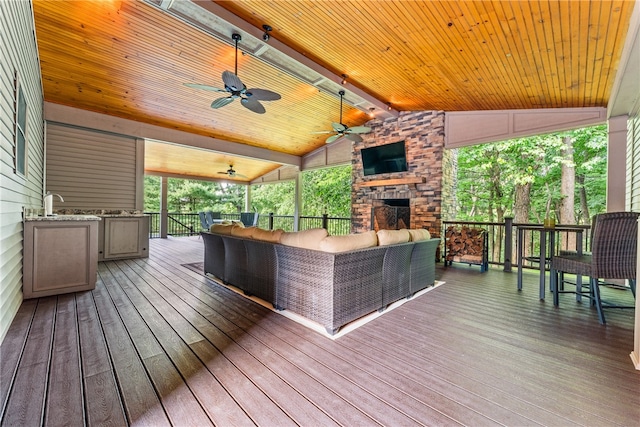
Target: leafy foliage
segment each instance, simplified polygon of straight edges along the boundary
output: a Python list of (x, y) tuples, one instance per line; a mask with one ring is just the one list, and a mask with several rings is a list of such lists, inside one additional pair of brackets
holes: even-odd
[(349, 164), (348, 166), (344, 166), (311, 170), (302, 173), (303, 202), (302, 212), (309, 216), (320, 216), (325, 213), (332, 217), (350, 217), (351, 213), (351, 191), (352, 169)]
[[(351, 165), (307, 171), (302, 173), (302, 205), (301, 214), (307, 216), (319, 216), (326, 212), (329, 216), (349, 217), (351, 205)], [(195, 212), (207, 210), (229, 213), (241, 212), (244, 208), (245, 186), (213, 182), (173, 179), (169, 178), (168, 183), (168, 209), (172, 212)], [(264, 214), (272, 212), (277, 215), (292, 215), (294, 211), (295, 193), (295, 180), (279, 183), (255, 185), (251, 186), (251, 209)], [(158, 212), (160, 208), (160, 178), (155, 176), (145, 176), (145, 210)]]
[[(566, 135), (572, 138), (574, 151), (573, 160), (577, 177), (583, 176), (584, 188), (591, 215), (605, 211), (606, 189), (606, 155), (607, 143), (606, 126), (603, 125), (566, 132), (543, 135), (463, 148), (458, 150), (457, 187), (457, 220), (484, 221), (503, 221), (502, 216), (515, 216), (515, 194), (519, 186), (530, 186), (530, 204), (527, 215), (529, 222), (541, 222), (546, 216), (553, 215), (560, 203), (562, 152), (564, 145), (563, 139)], [(576, 218), (581, 218), (580, 204), (576, 203)], [(580, 200), (580, 188), (576, 185), (576, 200)]]
[[(168, 178), (167, 196), (168, 210), (172, 212), (181, 212), (186, 213), (207, 210), (232, 213), (241, 212), (244, 206), (245, 186), (224, 183)], [(156, 212), (160, 210), (160, 177), (146, 175), (145, 180), (145, 196), (144, 207), (145, 211)]]

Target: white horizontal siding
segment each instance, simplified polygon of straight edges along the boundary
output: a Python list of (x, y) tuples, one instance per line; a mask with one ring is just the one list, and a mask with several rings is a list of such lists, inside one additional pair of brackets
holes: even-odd
[[(22, 213), (24, 207), (37, 208), (42, 207), (44, 155), (43, 114), (43, 97), (31, 2), (27, 1), (0, 1), (0, 46), (0, 133), (0, 324), (0, 343), (4, 337), (10, 324), (22, 301), (22, 259), (23, 241)], [(26, 176), (20, 176), (14, 173), (15, 89), (14, 81), (16, 72), (27, 101), (27, 165)]]
[(54, 209), (136, 209), (137, 162), (144, 161), (138, 158), (135, 138), (55, 123), (48, 123), (46, 159), (47, 165), (46, 190), (59, 194), (64, 198), (64, 203), (54, 198)]

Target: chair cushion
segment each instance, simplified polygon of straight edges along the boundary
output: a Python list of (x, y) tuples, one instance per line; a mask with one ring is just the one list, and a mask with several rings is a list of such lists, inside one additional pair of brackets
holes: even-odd
[(401, 243), (405, 243), (410, 241), (410, 235), (408, 229), (401, 229), (399, 230), (380, 230), (377, 232), (378, 242), (379, 246), (389, 245)]
[(210, 227), (210, 232), (218, 234), (227, 235), (231, 235), (231, 231), (234, 226), (233, 224), (212, 224)]
[(232, 226), (231, 229), (231, 234), (232, 236), (248, 238), (253, 238), (256, 228), (257, 227)]
[(270, 230), (263, 229), (259, 228), (255, 228), (253, 235), (253, 239), (273, 243), (279, 243), (282, 235), (284, 231), (282, 229)]
[(562, 256), (554, 256), (552, 260), (552, 268), (566, 273), (590, 276), (592, 275), (592, 255), (564, 255)]
[(336, 236), (326, 236), (320, 243), (319, 250), (326, 252), (330, 252), (334, 253), (366, 248), (377, 246), (378, 242), (376, 232), (372, 230), (364, 233)]
[(427, 229), (409, 229), (408, 231), (410, 235), (410, 241), (414, 242), (417, 241), (428, 240), (431, 238), (430, 233)]
[(328, 236), (327, 230), (322, 228), (318, 228), (314, 229), (310, 229), (296, 232), (283, 232), (280, 239), (280, 243), (284, 245), (309, 249), (319, 250), (320, 242), (323, 239)]

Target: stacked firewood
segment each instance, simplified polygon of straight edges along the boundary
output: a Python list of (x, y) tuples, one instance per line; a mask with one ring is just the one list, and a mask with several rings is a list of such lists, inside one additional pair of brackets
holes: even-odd
[(445, 232), (446, 258), (446, 262), (463, 262), (477, 264), (483, 263), (484, 235), (485, 230), (480, 228), (472, 228), (465, 226), (459, 227), (453, 226), (449, 226)]

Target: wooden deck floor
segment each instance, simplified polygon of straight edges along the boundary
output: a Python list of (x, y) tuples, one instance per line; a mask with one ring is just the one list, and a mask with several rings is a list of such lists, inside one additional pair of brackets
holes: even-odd
[(202, 240), (185, 238), (151, 241), (150, 259), (107, 262), (99, 264), (99, 279), (96, 291), (25, 301), (0, 349), (0, 398), (2, 426), (72, 425), (287, 426), (460, 425), (637, 426), (640, 419), (640, 372), (634, 369), (629, 356), (633, 346), (632, 312), (607, 312), (608, 326), (600, 326), (594, 309), (563, 294), (560, 309), (537, 299), (536, 273), (526, 274), (523, 292), (516, 292), (516, 274), (493, 269), (481, 275), (476, 267), (457, 266), (438, 269), (438, 277), (448, 283), (407, 303), (335, 341), (326, 338), (180, 266), (202, 260)]

